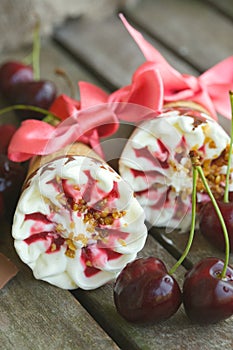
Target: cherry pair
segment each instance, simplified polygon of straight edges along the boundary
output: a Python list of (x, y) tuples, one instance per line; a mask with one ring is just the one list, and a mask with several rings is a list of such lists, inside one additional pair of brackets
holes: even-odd
[(15, 163), (9, 160), (7, 156), (7, 150), (10, 140), (14, 133), (16, 129), (13, 125), (9, 124), (4, 125), (0, 125), (0, 216), (1, 218), (4, 214), (7, 219), (11, 220), (21, 188), (23, 182), (26, 174), (26, 170), (24, 166), (18, 163)]
[[(228, 265), (230, 248), (230, 242), (226, 226), (229, 218), (225, 216), (225, 221), (220, 209), (211, 191), (201, 166), (200, 157), (197, 151), (191, 151), (190, 156), (193, 167), (192, 215), (190, 233), (187, 245), (182, 255), (169, 272), (161, 260), (155, 258), (139, 259), (127, 265), (122, 271), (116, 281), (114, 288), (114, 299), (117, 310), (128, 321), (139, 323), (150, 323), (163, 321), (172, 316), (179, 308), (183, 300), (183, 302), (186, 313), (192, 321), (200, 323), (214, 323), (225, 319), (233, 315), (233, 269)], [(212, 224), (214, 214), (214, 222), (219, 221), (225, 248), (225, 262), (213, 257), (204, 259), (195, 265), (185, 276), (182, 293), (178, 284), (172, 275), (185, 259), (191, 247), (194, 235), (195, 228), (196, 208), (196, 187), (198, 174), (199, 175), (210, 198), (213, 209), (209, 212), (204, 212), (201, 217), (210, 216), (209, 220), (204, 220), (206, 231), (214, 228)], [(229, 181), (229, 175), (226, 178), (226, 189), (228, 189)], [(230, 160), (228, 163), (228, 169), (230, 169)], [(230, 154), (232, 147), (232, 137), (231, 141)]]
[[(33, 106), (46, 110), (47, 111), (56, 97), (56, 88), (53, 82), (46, 80), (40, 80), (40, 32), (39, 34), (40, 27), (40, 23), (38, 19), (35, 24), (33, 46), (32, 54), (30, 54), (32, 66), (16, 61), (9, 61), (4, 63), (0, 68), (0, 94), (12, 105), (20, 105)], [(38, 119), (42, 119), (45, 115), (28, 109), (26, 110), (16, 109), (16, 113), (20, 118), (22, 120), (29, 118)]]
[(164, 321), (173, 315), (179, 308), (183, 300), (183, 302), (186, 313), (191, 320), (198, 323), (214, 323), (227, 318), (233, 314), (233, 269), (228, 267), (224, 278), (220, 277), (224, 266), (223, 261), (216, 258), (208, 258), (201, 261), (194, 266), (185, 276), (182, 293), (178, 284), (174, 278), (167, 270), (163, 262), (156, 258), (150, 257), (137, 259), (125, 267), (117, 278), (114, 288), (114, 299), (117, 310), (126, 320), (135, 323), (144, 324), (148, 324)]
[[(10, 61), (3, 64), (0, 68), (0, 92), (5, 99), (12, 105), (29, 105), (41, 108), (48, 110), (52, 103), (56, 97), (56, 88), (54, 83), (50, 81), (46, 80), (34, 80), (33, 71), (32, 67), (16, 61)], [(32, 111), (16, 110), (17, 115), (23, 120), (31, 117), (34, 119), (41, 119), (45, 116), (37, 112)]]

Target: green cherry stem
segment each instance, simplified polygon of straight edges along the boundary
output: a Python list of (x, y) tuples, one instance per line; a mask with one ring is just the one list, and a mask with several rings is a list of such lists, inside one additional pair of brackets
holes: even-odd
[(233, 144), (233, 91), (231, 91), (229, 92), (230, 98), (232, 115), (231, 116), (231, 129), (230, 140), (229, 153), (227, 169), (225, 186), (224, 197), (224, 202), (227, 203), (229, 202), (229, 180), (231, 168), (231, 159)]
[(202, 167), (199, 165), (196, 166), (194, 165), (196, 168), (201, 179), (210, 198), (214, 207), (222, 227), (223, 232), (225, 241), (225, 257), (223, 269), (221, 273), (221, 278), (224, 278), (226, 274), (227, 268), (229, 261), (230, 248), (228, 232), (227, 231), (226, 225), (221, 212), (215, 199), (209, 186), (204, 174)]
[[(55, 121), (60, 122), (56, 115), (49, 111), (39, 107), (28, 105), (22, 105), (18, 104), (20, 105), (14, 105), (6, 107), (0, 110), (0, 115), (7, 113), (14, 110), (29, 110), (33, 111), (38, 112), (45, 115), (46, 116), (50, 116), (50, 118), (44, 118), (44, 121), (49, 123), (50, 124), (54, 125)], [(52, 122), (53, 120), (53, 124)]]
[(193, 180), (192, 191), (192, 205), (191, 224), (189, 238), (187, 244), (183, 253), (179, 259), (170, 270), (169, 273), (171, 276), (176, 270), (182, 263), (188, 254), (189, 252), (193, 241), (195, 229), (196, 209), (196, 185), (198, 176), (198, 172), (196, 168), (197, 167), (192, 167)]
[(38, 19), (34, 29), (33, 38), (33, 45), (32, 58), (32, 62), (33, 70), (34, 80), (39, 80), (40, 78), (40, 23)]

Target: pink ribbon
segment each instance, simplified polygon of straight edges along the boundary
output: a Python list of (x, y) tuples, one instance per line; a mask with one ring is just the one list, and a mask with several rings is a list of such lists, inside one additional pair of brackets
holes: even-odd
[(98, 153), (103, 157), (102, 151), (100, 145), (100, 138), (109, 136), (116, 132), (118, 128), (120, 119), (130, 122), (137, 122), (150, 117), (152, 113), (161, 109), (163, 102), (163, 86), (161, 77), (154, 63), (152, 62), (146, 62), (135, 71), (130, 85), (123, 87), (109, 95), (98, 87), (87, 82), (79, 82), (80, 96), (80, 102), (72, 99), (65, 95), (59, 96), (54, 102), (50, 109), (61, 121), (57, 127), (53, 127), (45, 122), (31, 119), (24, 121), (14, 135), (8, 149), (8, 155), (11, 160), (18, 162), (25, 161), (36, 155), (44, 155), (52, 153), (78, 140), (90, 145)]
[(201, 105), (208, 110), (211, 116), (215, 119), (217, 119), (216, 111), (227, 118), (231, 119), (231, 112), (229, 94), (229, 90), (233, 90), (233, 55), (214, 66), (198, 77), (180, 73), (171, 66), (169, 64), (161, 54), (148, 42), (144, 38), (140, 32), (139, 32), (130, 25), (122, 14), (119, 15), (124, 25), (139, 47), (144, 55), (147, 61), (154, 62), (162, 77), (164, 88), (164, 103), (182, 100), (187, 100), (195, 102)]

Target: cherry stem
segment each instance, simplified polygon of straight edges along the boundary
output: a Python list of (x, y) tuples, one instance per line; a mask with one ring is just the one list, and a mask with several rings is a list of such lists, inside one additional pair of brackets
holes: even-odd
[(0, 115), (7, 113), (13, 110), (29, 110), (33, 111), (38, 112), (47, 116), (50, 116), (52, 119), (50, 123), (48, 118), (48, 120), (44, 119), (45, 122), (49, 122), (48, 123), (53, 125), (52, 122), (52, 121), (56, 120), (60, 122), (56, 115), (55, 115), (51, 112), (42, 108), (34, 106), (28, 105), (11, 105), (13, 106), (6, 107), (0, 110)]
[(189, 238), (185, 249), (183, 253), (179, 259), (170, 270), (169, 273), (171, 276), (176, 270), (182, 263), (188, 254), (189, 252), (193, 241), (195, 229), (196, 211), (196, 186), (198, 174), (196, 167), (192, 167), (193, 178), (192, 195), (192, 205), (191, 224)]
[(229, 242), (229, 238), (225, 222), (221, 212), (217, 203), (214, 197), (206, 179), (202, 168), (200, 165), (194, 166), (196, 168), (208, 194), (211, 200), (216, 212), (222, 227), (223, 232), (225, 241), (225, 259), (223, 268), (220, 277), (223, 278), (226, 276), (227, 267), (229, 262), (230, 247)]
[(32, 61), (33, 70), (34, 80), (39, 80), (40, 78), (40, 22), (38, 19), (34, 29), (33, 42)]
[(224, 198), (224, 202), (227, 203), (229, 202), (229, 182), (231, 167), (231, 159), (233, 144), (233, 91), (230, 91), (229, 94), (230, 95), (231, 109), (232, 114), (231, 117), (231, 129), (230, 140), (229, 153), (227, 169), (225, 185)]
[(56, 74), (62, 77), (66, 82), (70, 90), (70, 97), (74, 99), (75, 97), (75, 88), (73, 83), (67, 74), (64, 70), (60, 68), (56, 68), (55, 70), (55, 74)]

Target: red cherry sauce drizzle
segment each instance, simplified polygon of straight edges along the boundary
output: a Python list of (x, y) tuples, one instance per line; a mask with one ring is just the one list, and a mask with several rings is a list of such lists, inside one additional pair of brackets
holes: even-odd
[[(97, 258), (94, 256), (93, 255), (91, 250), (89, 246), (82, 248), (81, 258), (85, 267), (85, 271), (84, 272), (86, 276), (86, 277), (90, 277), (94, 275), (95, 275), (101, 271), (97, 268), (93, 266), (93, 261)], [(118, 259), (122, 254), (116, 252), (106, 248), (102, 248), (98, 251), (101, 255), (104, 254), (106, 255), (108, 261), (111, 260)]]
[(160, 144), (159, 145), (161, 150), (160, 152), (156, 152), (153, 154), (149, 151), (147, 147), (146, 147), (139, 149), (134, 149), (135, 154), (137, 158), (144, 158), (150, 161), (154, 166), (163, 168), (164, 169), (170, 168), (169, 167), (169, 165), (167, 161), (169, 153), (169, 152), (163, 143), (159, 140), (156, 141)]
[[(94, 190), (95, 192), (95, 198), (97, 193), (101, 199), (94, 204), (94, 208), (90, 206), (88, 211), (92, 213), (98, 212), (105, 209), (107, 206), (110, 207), (110, 203), (116, 199), (120, 197), (118, 189), (118, 185), (116, 181), (113, 182), (113, 187), (111, 191), (107, 194), (101, 190), (96, 188), (97, 184), (96, 180), (92, 178), (90, 172), (86, 170), (86, 174), (88, 178), (88, 182), (86, 186), (82, 196), (84, 200), (88, 203), (91, 199)], [(95, 258), (92, 254), (90, 246), (87, 246), (82, 248), (81, 258), (85, 266), (85, 272), (86, 277), (90, 277), (96, 274), (101, 271), (99, 269), (94, 267), (94, 262)], [(122, 232), (117, 230), (106, 228), (104, 224), (97, 224), (95, 230), (101, 237), (101, 231), (103, 236), (107, 236), (109, 242), (111, 247), (114, 247), (114, 243), (116, 239), (124, 239), (128, 237), (128, 233)], [(103, 240), (98, 240), (96, 245), (98, 249), (100, 254), (105, 254), (108, 261), (114, 259), (118, 259), (122, 254), (114, 251), (105, 246)], [(103, 203), (106, 199), (106, 204)]]
[(52, 232), (43, 232), (35, 234), (34, 234), (29, 237), (23, 241), (29, 245), (36, 242), (43, 240), (46, 241), (50, 241), (50, 243), (49, 247), (46, 251), (46, 253), (53, 253), (59, 251), (61, 246), (64, 244), (65, 240), (65, 239), (60, 236), (59, 234), (55, 234)]
[(85, 189), (82, 195), (82, 196), (86, 203), (90, 202), (94, 191), (96, 192), (97, 188), (96, 189), (97, 183), (96, 179), (94, 179), (91, 175), (90, 171), (88, 170), (86, 171), (84, 171), (84, 172), (88, 179), (87, 183), (85, 187)]
[(186, 139), (184, 135), (182, 135), (182, 137), (180, 141), (177, 145), (175, 151), (174, 157), (177, 162), (180, 163), (183, 158), (186, 157), (187, 157), (188, 153), (187, 148), (187, 144)]
[[(47, 182), (53, 186), (56, 192), (64, 194), (66, 201), (65, 209), (73, 213), (73, 205), (80, 200), (84, 200), (87, 205), (87, 211), (93, 213), (100, 212), (111, 205), (109, 204), (119, 197), (118, 185), (116, 181), (113, 182), (113, 187), (109, 193), (107, 193), (97, 188), (97, 181), (91, 177), (90, 171), (86, 171), (86, 173), (88, 180), (86, 185), (82, 187), (83, 193), (77, 185), (70, 184), (67, 179), (54, 178)], [(28, 245), (42, 240), (51, 242), (48, 248), (45, 253), (52, 253), (58, 251), (65, 242), (65, 240), (57, 231), (46, 230), (46, 225), (52, 224), (56, 225), (44, 215), (41, 213), (33, 213), (31, 214), (25, 215), (25, 220), (33, 220), (34, 224), (31, 229), (31, 236), (24, 240)], [(111, 250), (114, 248), (116, 240), (125, 240), (129, 234), (116, 229), (110, 229), (108, 224), (98, 224), (95, 228), (95, 234), (108, 239), (108, 244), (106, 245), (102, 239), (97, 240), (96, 247), (100, 255), (105, 255), (107, 261), (117, 259), (123, 254)], [(96, 257), (91, 253), (91, 247), (87, 245), (81, 249), (81, 258), (85, 268), (84, 274), (88, 277), (90, 277), (101, 271), (99, 269), (94, 267)], [(94, 205), (94, 208), (88, 205), (87, 201), (93, 200), (93, 195), (97, 201)], [(48, 166), (43, 171), (55, 169)], [(77, 211), (78, 216), (84, 215), (82, 213)], [(118, 219), (114, 219), (114, 224), (117, 224)]]
[[(46, 216), (41, 213), (37, 212), (29, 214), (25, 214), (25, 221), (30, 220), (32, 220), (36, 223), (32, 226), (31, 231), (31, 235), (23, 241), (29, 245), (36, 242), (43, 240), (46, 241), (50, 241), (50, 243), (49, 247), (46, 251), (46, 253), (51, 253), (59, 251), (61, 246), (65, 243), (65, 239), (60, 236), (61, 235), (55, 232), (47, 231), (38, 232), (38, 229), (42, 229), (43, 224), (44, 225), (53, 224)], [(38, 224), (39, 226), (36, 225)]]

